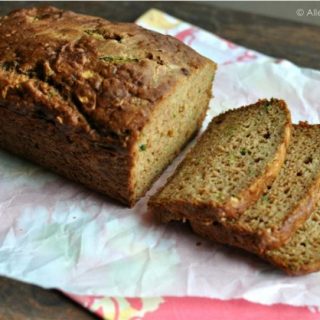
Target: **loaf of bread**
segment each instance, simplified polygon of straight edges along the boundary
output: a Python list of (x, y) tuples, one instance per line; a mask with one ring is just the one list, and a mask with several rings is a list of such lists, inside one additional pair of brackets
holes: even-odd
[(216, 241), (240, 247), (255, 253), (263, 254), (264, 251), (279, 247), (286, 243), (300, 226), (309, 218), (315, 208), (320, 198), (320, 125), (309, 125), (305, 123), (301, 123), (298, 125), (294, 125), (290, 145), (288, 149), (286, 160), (274, 182), (257, 202), (248, 209), (237, 219), (227, 219), (221, 223), (211, 220), (201, 221), (195, 217), (194, 219), (190, 219), (193, 229), (198, 233)]
[(281, 100), (273, 99), (269, 100), (262, 100), (252, 105), (229, 111), (214, 118), (195, 146), (187, 155), (165, 186), (152, 197), (149, 202), (149, 208), (163, 223), (172, 220), (202, 220), (206, 218), (221, 221), (239, 216), (250, 206), (255, 203), (276, 177), (284, 161), (291, 133), (291, 118), (285, 102)]
[(208, 106), (216, 65), (174, 38), (149, 31), (130, 23), (113, 23), (100, 18), (78, 14), (49, 7), (17, 10), (0, 19), (0, 147), (31, 160), (60, 174), (132, 206), (148, 189), (153, 181), (165, 168), (200, 127)]

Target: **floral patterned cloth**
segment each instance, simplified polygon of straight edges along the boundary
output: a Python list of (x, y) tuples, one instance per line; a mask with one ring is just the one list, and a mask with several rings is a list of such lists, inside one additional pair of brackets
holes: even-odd
[(74, 300), (97, 315), (104, 319), (111, 320), (162, 320), (166, 319), (171, 320), (192, 320), (196, 319), (207, 320), (219, 319), (220, 320), (232, 320), (236, 319), (243, 320), (271, 320), (275, 319), (288, 320), (298, 319), (309, 320), (318, 320), (320, 316), (320, 312), (318, 308), (304, 307), (294, 307), (281, 304), (277, 304), (270, 306), (252, 303), (241, 299), (237, 300), (222, 301), (217, 299), (184, 297), (184, 298), (167, 297), (157, 298), (121, 298), (95, 297), (68, 295)]

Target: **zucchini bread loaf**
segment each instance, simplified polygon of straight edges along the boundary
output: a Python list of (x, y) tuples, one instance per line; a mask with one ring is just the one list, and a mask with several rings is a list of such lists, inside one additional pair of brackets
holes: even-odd
[(17, 10), (0, 19), (0, 147), (31, 160), (62, 175), (132, 206), (148, 189), (153, 181), (165, 168), (200, 127), (208, 106), (216, 65), (174, 38), (148, 31), (129, 23), (113, 23), (100, 18), (83, 15), (50, 7)]

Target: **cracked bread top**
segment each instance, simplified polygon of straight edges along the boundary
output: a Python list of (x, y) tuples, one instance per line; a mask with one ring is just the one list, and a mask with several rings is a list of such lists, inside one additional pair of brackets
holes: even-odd
[(176, 39), (146, 30), (134, 24), (128, 23), (113, 23), (101, 18), (83, 15), (50, 7), (17, 10), (0, 19), (0, 106), (9, 108), (15, 112), (33, 117), (39, 117), (60, 126), (62, 130), (86, 134), (92, 139), (102, 139), (104, 143), (125, 150), (145, 125), (157, 103), (173, 92), (178, 82), (187, 77), (209, 61)]

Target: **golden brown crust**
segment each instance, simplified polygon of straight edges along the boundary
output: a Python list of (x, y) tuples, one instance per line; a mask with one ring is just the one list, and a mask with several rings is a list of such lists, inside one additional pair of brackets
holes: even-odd
[[(292, 126), (290, 113), (285, 102), (282, 100), (275, 100), (280, 107), (287, 112), (287, 119), (284, 128), (282, 140), (278, 147), (273, 160), (266, 166), (264, 173), (253, 182), (248, 189), (242, 190), (235, 200), (231, 197), (229, 201), (221, 205), (215, 202), (208, 202), (204, 203), (192, 201), (178, 200), (168, 203), (162, 199), (158, 200), (157, 197), (165, 187), (165, 185), (153, 196), (150, 199), (148, 204), (149, 212), (157, 217), (157, 219), (167, 223), (171, 220), (177, 220), (188, 219), (192, 220), (196, 217), (207, 218), (212, 218), (220, 220), (229, 217), (236, 217), (258, 200), (265, 190), (274, 180), (277, 176), (285, 159), (287, 149), (290, 141)], [(258, 107), (263, 106), (270, 101), (265, 99), (257, 101), (256, 106)], [(176, 168), (176, 172), (181, 169), (182, 163)], [(167, 184), (174, 178), (173, 174), (168, 180)], [(226, 114), (233, 111), (231, 109), (224, 114)]]
[(0, 101), (2, 105), (24, 114), (36, 115), (37, 111), (34, 104), (42, 104), (41, 113), (66, 130), (76, 130), (84, 132), (94, 139), (97, 134), (104, 138), (104, 143), (126, 149), (128, 143), (144, 125), (148, 119), (153, 107), (167, 95), (178, 82), (209, 61), (174, 38), (157, 34), (130, 23), (112, 23), (103, 19), (60, 10), (52, 7), (39, 8), (24, 9), (13, 12), (0, 20)]

